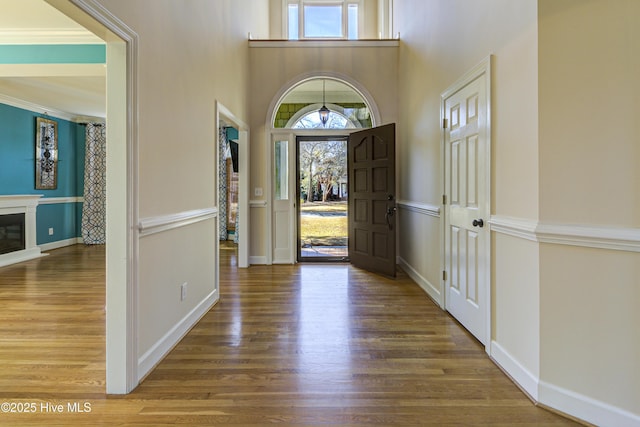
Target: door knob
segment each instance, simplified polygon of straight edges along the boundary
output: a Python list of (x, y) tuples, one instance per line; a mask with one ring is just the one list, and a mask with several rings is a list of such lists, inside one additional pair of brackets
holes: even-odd
[(392, 224), (390, 219), (394, 214), (397, 209), (394, 205), (393, 207), (388, 207), (385, 215), (385, 219), (387, 223), (389, 230), (392, 230), (393, 228), (393, 224)]
[(484, 221), (481, 219), (477, 219), (479, 220), (474, 219), (472, 223), (474, 227), (478, 227), (482, 228), (484, 225)]

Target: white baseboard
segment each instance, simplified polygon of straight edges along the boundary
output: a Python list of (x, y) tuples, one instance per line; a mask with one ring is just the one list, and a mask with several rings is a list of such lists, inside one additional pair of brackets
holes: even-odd
[(267, 257), (265, 256), (250, 256), (249, 259), (249, 264), (252, 265), (267, 265)]
[(219, 295), (216, 289), (205, 298), (170, 330), (146, 352), (138, 360), (138, 380), (143, 379), (191, 329), (211, 308), (219, 300)]
[(442, 307), (444, 302), (441, 296), (441, 293), (439, 289), (431, 283), (401, 257), (397, 257), (397, 262), (406, 273), (424, 290), (435, 303)]
[(539, 381), (538, 377), (534, 375), (521, 364), (507, 351), (499, 344), (495, 341), (491, 341), (490, 352), (490, 356), (522, 390), (530, 396), (534, 401), (538, 401), (538, 387)]
[(28, 249), (17, 251), (11, 252), (7, 254), (3, 254), (0, 258), (0, 267), (31, 260), (42, 257), (48, 254), (42, 254), (40, 247), (36, 247)]
[(491, 357), (521, 389), (535, 401), (541, 405), (595, 425), (602, 427), (640, 427), (640, 415), (633, 413), (594, 399), (540, 380), (523, 366), (496, 341), (491, 341)]
[(38, 245), (42, 251), (47, 251), (56, 249), (77, 244), (82, 244), (84, 240), (80, 237), (75, 238), (67, 239)]
[(636, 414), (560, 387), (541, 381), (539, 382), (539, 404), (549, 407), (601, 427), (640, 427), (640, 415)]

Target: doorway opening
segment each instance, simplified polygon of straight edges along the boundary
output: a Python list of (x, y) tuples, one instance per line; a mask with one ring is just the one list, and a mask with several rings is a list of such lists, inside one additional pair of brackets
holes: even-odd
[[(302, 167), (302, 176), (299, 168), (299, 136), (308, 141), (341, 141), (346, 145), (347, 136), (361, 129), (368, 129), (380, 123), (381, 118), (373, 99), (364, 87), (348, 76), (335, 73), (326, 73), (321, 75), (311, 74), (301, 75), (293, 82), (284, 86), (274, 98), (268, 110), (267, 120), (270, 169), (271, 175), (266, 192), (271, 208), (267, 213), (267, 220), (270, 225), (267, 241), (268, 250), (263, 262), (267, 264), (289, 264), (301, 261), (347, 261), (348, 251), (348, 236), (346, 231), (332, 235), (325, 233), (323, 237), (342, 237), (339, 242), (327, 240), (318, 245), (316, 241), (306, 241), (307, 234), (299, 229), (309, 219), (329, 220), (340, 216), (343, 223), (348, 224), (346, 206), (336, 213), (338, 199), (347, 200), (348, 184), (345, 179), (341, 183), (334, 179), (329, 201), (323, 201), (320, 196), (327, 190), (316, 182), (314, 192), (312, 176), (311, 191), (307, 181), (308, 167)], [(301, 178), (307, 185), (300, 185)], [(329, 253), (330, 246), (337, 246)], [(312, 197), (307, 201), (307, 192)]]
[(218, 166), (219, 199), (218, 216), (221, 218), (219, 224), (221, 241), (230, 241), (236, 244), (238, 243), (237, 224), (239, 218), (238, 213), (239, 154), (238, 133), (237, 129), (222, 122), (219, 131), (219, 168)]
[(297, 181), (297, 228), (298, 232), (297, 243), (297, 261), (348, 261), (348, 187), (347, 136), (298, 136), (296, 140), (297, 154), (296, 159)]
[[(221, 263), (229, 261), (241, 268), (247, 268), (249, 264), (248, 248), (249, 244), (249, 200), (248, 177), (249, 161), (248, 126), (221, 103), (216, 101), (216, 121), (218, 130), (216, 139), (218, 156), (217, 171), (218, 187), (217, 191), (218, 211), (218, 233), (216, 253)], [(219, 289), (219, 268), (216, 277), (216, 289)], [(230, 256), (219, 257), (221, 251)]]
[(238, 130), (221, 119), (218, 138), (219, 146), (218, 183), (218, 202), (220, 267), (223, 268), (232, 265), (237, 267), (239, 232), (238, 222), (239, 218), (238, 200), (239, 192), (239, 146), (238, 142), (239, 134)]

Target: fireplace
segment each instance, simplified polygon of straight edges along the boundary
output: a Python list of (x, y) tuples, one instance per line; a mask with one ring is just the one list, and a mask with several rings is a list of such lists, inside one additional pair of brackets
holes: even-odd
[(25, 213), (17, 213), (15, 214), (9, 214), (0, 216), (0, 255), (16, 251), (24, 250), (26, 248), (25, 243)]
[(41, 195), (2, 195), (0, 198), (0, 267), (7, 265), (32, 259), (42, 256), (40, 249), (36, 244), (36, 209)]

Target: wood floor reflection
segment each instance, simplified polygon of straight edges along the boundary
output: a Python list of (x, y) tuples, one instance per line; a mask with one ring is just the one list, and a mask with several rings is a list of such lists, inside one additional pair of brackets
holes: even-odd
[(431, 302), (420, 288), (401, 271), (396, 280), (385, 279), (342, 264), (304, 264), (293, 266), (258, 266), (237, 270), (237, 254), (232, 244), (221, 247), (221, 299), (131, 395), (104, 396), (104, 248), (77, 246), (53, 251), (48, 257), (0, 269), (0, 402), (49, 404), (90, 403), (89, 413), (49, 413), (39, 407), (35, 414), (0, 413), (0, 425), (128, 425), (143, 426), (186, 425), (261, 426), (273, 424), (296, 426), (316, 425), (361, 426), (439, 425), (544, 426), (576, 425), (571, 421), (534, 406), (487, 357), (482, 347), (460, 326)]

